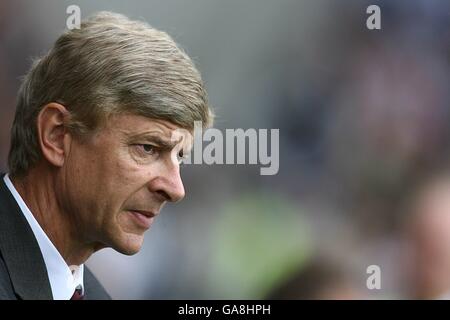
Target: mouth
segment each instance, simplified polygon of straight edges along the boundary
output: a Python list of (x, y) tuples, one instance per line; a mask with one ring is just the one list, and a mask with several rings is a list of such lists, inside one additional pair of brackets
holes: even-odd
[(155, 217), (158, 213), (148, 211), (138, 210), (127, 210), (134, 222), (140, 227), (144, 229), (149, 229), (153, 222)]

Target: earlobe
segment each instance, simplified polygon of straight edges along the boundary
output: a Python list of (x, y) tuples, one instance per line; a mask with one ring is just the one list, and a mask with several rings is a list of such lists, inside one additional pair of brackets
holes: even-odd
[(67, 155), (67, 137), (68, 133), (66, 124), (67, 124), (69, 113), (63, 105), (56, 103), (49, 103), (43, 107), (38, 116), (37, 121), (38, 138), (42, 153), (44, 158), (51, 164), (58, 167), (62, 167)]

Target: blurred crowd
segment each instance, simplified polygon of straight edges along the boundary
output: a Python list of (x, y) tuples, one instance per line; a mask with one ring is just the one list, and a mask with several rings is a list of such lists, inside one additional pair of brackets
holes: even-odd
[[(258, 165), (188, 165), (182, 169), (188, 197), (183, 202), (166, 208), (148, 234), (142, 251), (134, 257), (126, 257), (107, 249), (93, 256), (88, 263), (114, 298), (183, 299), (262, 298), (285, 299), (450, 299), (450, 1), (382, 1), (285, 0), (277, 1), (246, 0), (242, 1), (174, 0), (164, 1), (78, 1), (83, 16), (104, 9), (144, 20), (172, 35), (195, 61), (203, 76), (217, 117), (215, 128), (280, 128), (280, 170), (276, 176), (260, 176)], [(0, 170), (5, 172), (9, 143), (9, 132), (14, 116), (16, 91), (33, 58), (45, 52), (65, 27), (67, 1), (2, 0), (0, 6)], [(365, 23), (369, 4), (378, 4), (381, 9), (381, 30), (367, 30)], [(381, 288), (369, 290), (366, 285), (369, 265), (378, 265), (381, 271)]]

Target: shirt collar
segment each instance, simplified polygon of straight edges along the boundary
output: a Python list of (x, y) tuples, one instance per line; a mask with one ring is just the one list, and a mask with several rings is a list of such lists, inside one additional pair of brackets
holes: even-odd
[(4, 181), (13, 196), (18, 204), (33, 232), (43, 256), (47, 271), (54, 300), (69, 300), (72, 296), (77, 286), (81, 286), (84, 289), (83, 281), (84, 265), (69, 267), (59, 252), (39, 224), (12, 183), (7, 173), (4, 177)]

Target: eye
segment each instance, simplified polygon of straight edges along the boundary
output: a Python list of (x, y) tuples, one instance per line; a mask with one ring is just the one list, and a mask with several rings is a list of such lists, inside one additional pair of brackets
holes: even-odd
[(143, 152), (149, 155), (150, 155), (154, 154), (156, 150), (155, 146), (148, 144), (144, 144), (140, 145), (140, 146)]
[(180, 150), (177, 156), (178, 158), (178, 163), (181, 165), (183, 165), (183, 160), (184, 162), (185, 158), (183, 150)]

